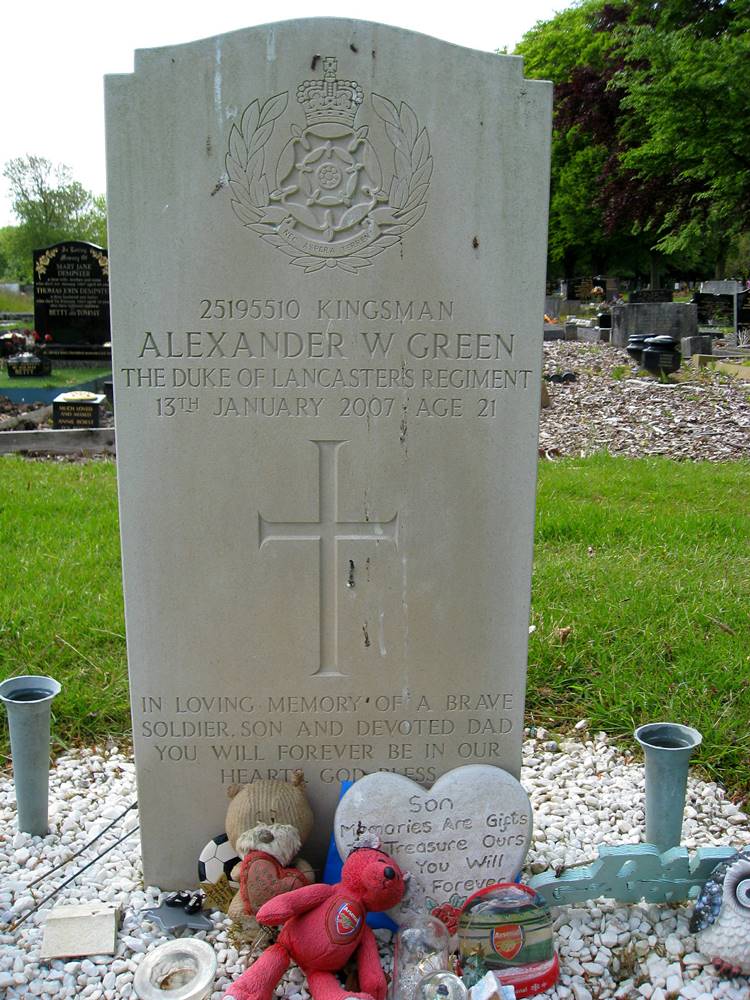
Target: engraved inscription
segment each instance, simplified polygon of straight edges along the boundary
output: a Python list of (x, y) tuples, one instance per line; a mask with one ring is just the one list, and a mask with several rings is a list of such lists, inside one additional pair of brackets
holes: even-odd
[[(374, 421), (398, 417), (406, 428), (409, 420), (451, 422), (474, 419), (500, 422), (506, 418), (509, 396), (531, 391), (534, 369), (519, 367), (519, 340), (516, 332), (476, 332), (435, 330), (431, 325), (453, 315), (454, 299), (400, 300), (318, 299), (316, 319), (308, 325), (304, 308), (299, 324), (285, 324), (285, 330), (258, 319), (238, 329), (234, 322), (222, 323), (223, 329), (149, 329), (140, 337), (137, 359), (142, 365), (120, 369), (119, 389), (166, 390), (153, 400), (157, 417), (195, 420), (195, 413), (214, 418), (292, 418), (305, 421), (322, 417)], [(208, 306), (236, 317), (247, 310), (255, 317), (261, 311), (262, 299), (202, 299), (203, 312)], [(350, 318), (370, 319), (378, 313), (393, 320), (375, 329), (352, 329)], [(295, 300), (266, 299), (267, 314), (282, 313)], [(422, 329), (403, 331), (403, 325), (417, 321)], [(390, 393), (413, 389), (417, 392), (400, 398)], [(309, 329), (323, 317), (327, 329)]]
[(347, 441), (313, 441), (318, 450), (319, 484), (319, 505), (318, 520), (314, 522), (269, 522), (259, 513), (259, 547), (270, 541), (300, 540), (317, 541), (319, 554), (319, 629), (320, 663), (313, 676), (345, 676), (338, 668), (338, 571), (337, 548), (339, 540), (360, 540), (391, 541), (398, 549), (398, 512), (387, 522), (339, 522), (338, 517), (338, 451)]
[(387, 185), (369, 125), (356, 125), (356, 118), (364, 99), (364, 92), (357, 82), (337, 78), (337, 58), (323, 58), (324, 79), (306, 80), (297, 87), (296, 98), (304, 111), (307, 126), (290, 125), (291, 136), (281, 150), (275, 168), (275, 183), (270, 186), (264, 158), (278, 119), (287, 111), (289, 92), (281, 92), (262, 103), (253, 100), (231, 130), (225, 163), (233, 196), (232, 207), (239, 220), (281, 251), (306, 272), (336, 267), (353, 274), (371, 265), (372, 259), (399, 241), (424, 215), (433, 162), (427, 130), (420, 126), (413, 110), (403, 101), (398, 107), (385, 97), (372, 93), (371, 104), (391, 144), (394, 173)]
[[(438, 699), (416, 691), (369, 694), (245, 694), (224, 695), (188, 693), (141, 696), (136, 731), (152, 748), (161, 765), (195, 764), (213, 766), (219, 784), (245, 783), (262, 778), (288, 780), (298, 765), (325, 785), (354, 779), (380, 770), (398, 773), (421, 783), (432, 783), (448, 755), (466, 762), (478, 759), (494, 763), (503, 752), (503, 743), (516, 731), (512, 716), (515, 700), (510, 692), (447, 693)], [(454, 820), (453, 830), (461, 829), (461, 820)]]

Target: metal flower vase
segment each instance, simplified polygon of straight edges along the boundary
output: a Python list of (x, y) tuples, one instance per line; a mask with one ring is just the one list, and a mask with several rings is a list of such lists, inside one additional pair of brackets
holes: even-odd
[(651, 723), (639, 727), (633, 735), (644, 751), (646, 798), (645, 812), (646, 826), (646, 841), (657, 846), (662, 853), (667, 850), (680, 845), (689, 765), (690, 758), (702, 741), (702, 734), (690, 727), (673, 723)]
[(5, 705), (8, 717), (17, 808), (18, 830), (36, 836), (45, 836), (48, 831), (49, 762), (50, 748), (50, 708), (52, 700), (61, 691), (61, 685), (55, 680), (46, 676), (26, 675), (7, 679), (0, 684), (0, 699)]

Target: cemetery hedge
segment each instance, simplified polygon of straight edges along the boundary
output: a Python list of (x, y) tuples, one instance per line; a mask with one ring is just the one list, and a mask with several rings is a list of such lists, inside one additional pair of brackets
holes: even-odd
[[(526, 722), (564, 733), (582, 718), (632, 747), (631, 730), (641, 722), (667, 719), (695, 725), (705, 736), (698, 762), (739, 796), (750, 792), (750, 515), (750, 463), (679, 463), (665, 459), (626, 459), (600, 456), (540, 464)], [(64, 690), (54, 704), (54, 749), (113, 740), (127, 744), (130, 731), (114, 462), (86, 463), (29, 462), (17, 457), (0, 458), (0, 549), (4, 577), (0, 595), (0, 679), (18, 673), (48, 673), (60, 679)], [(7, 730), (2, 729), (2, 753), (8, 758)]]

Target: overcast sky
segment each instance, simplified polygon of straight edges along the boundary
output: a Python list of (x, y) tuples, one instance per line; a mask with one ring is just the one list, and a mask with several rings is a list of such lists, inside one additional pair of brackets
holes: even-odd
[[(507, 46), (509, 52), (526, 31), (536, 23), (571, 5), (571, 0), (464, 0), (455, 4), (433, 0), (383, 0), (369, 9), (341, 0), (278, 0), (273, 5), (225, 0), (218, 4), (193, 2), (164, 3), (160, 0), (119, 2), (108, 0), (37, 0), (33, 4), (7, 3), (0, 18), (3, 41), (0, 69), (2, 96), (0, 116), (0, 166), (15, 157), (33, 154), (70, 166), (74, 178), (96, 194), (105, 192), (103, 75), (133, 71), (133, 50), (185, 42), (273, 20), (315, 16), (357, 17), (417, 30), (468, 47), (493, 51)], [(10, 209), (6, 181), (0, 177), (0, 226), (17, 222)]]

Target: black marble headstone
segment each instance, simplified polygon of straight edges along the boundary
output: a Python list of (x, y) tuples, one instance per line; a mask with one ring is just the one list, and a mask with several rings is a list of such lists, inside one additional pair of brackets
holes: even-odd
[(34, 319), (36, 331), (56, 344), (100, 345), (110, 340), (109, 279), (108, 250), (80, 241), (69, 241), (34, 251)]
[(100, 427), (101, 406), (105, 399), (104, 395), (80, 391), (71, 391), (60, 395), (53, 400), (53, 425), (54, 429), (96, 428)]
[(29, 377), (49, 375), (51, 372), (51, 365), (49, 359), (30, 352), (25, 352), (8, 357), (6, 364), (9, 377)]
[[(716, 294), (695, 292), (692, 301), (696, 303), (698, 308), (698, 321), (702, 324), (729, 326), (733, 325), (735, 316), (735, 307), (734, 296), (730, 294)], [(750, 289), (737, 293), (736, 299), (736, 318), (738, 327), (745, 327), (750, 325)]]

